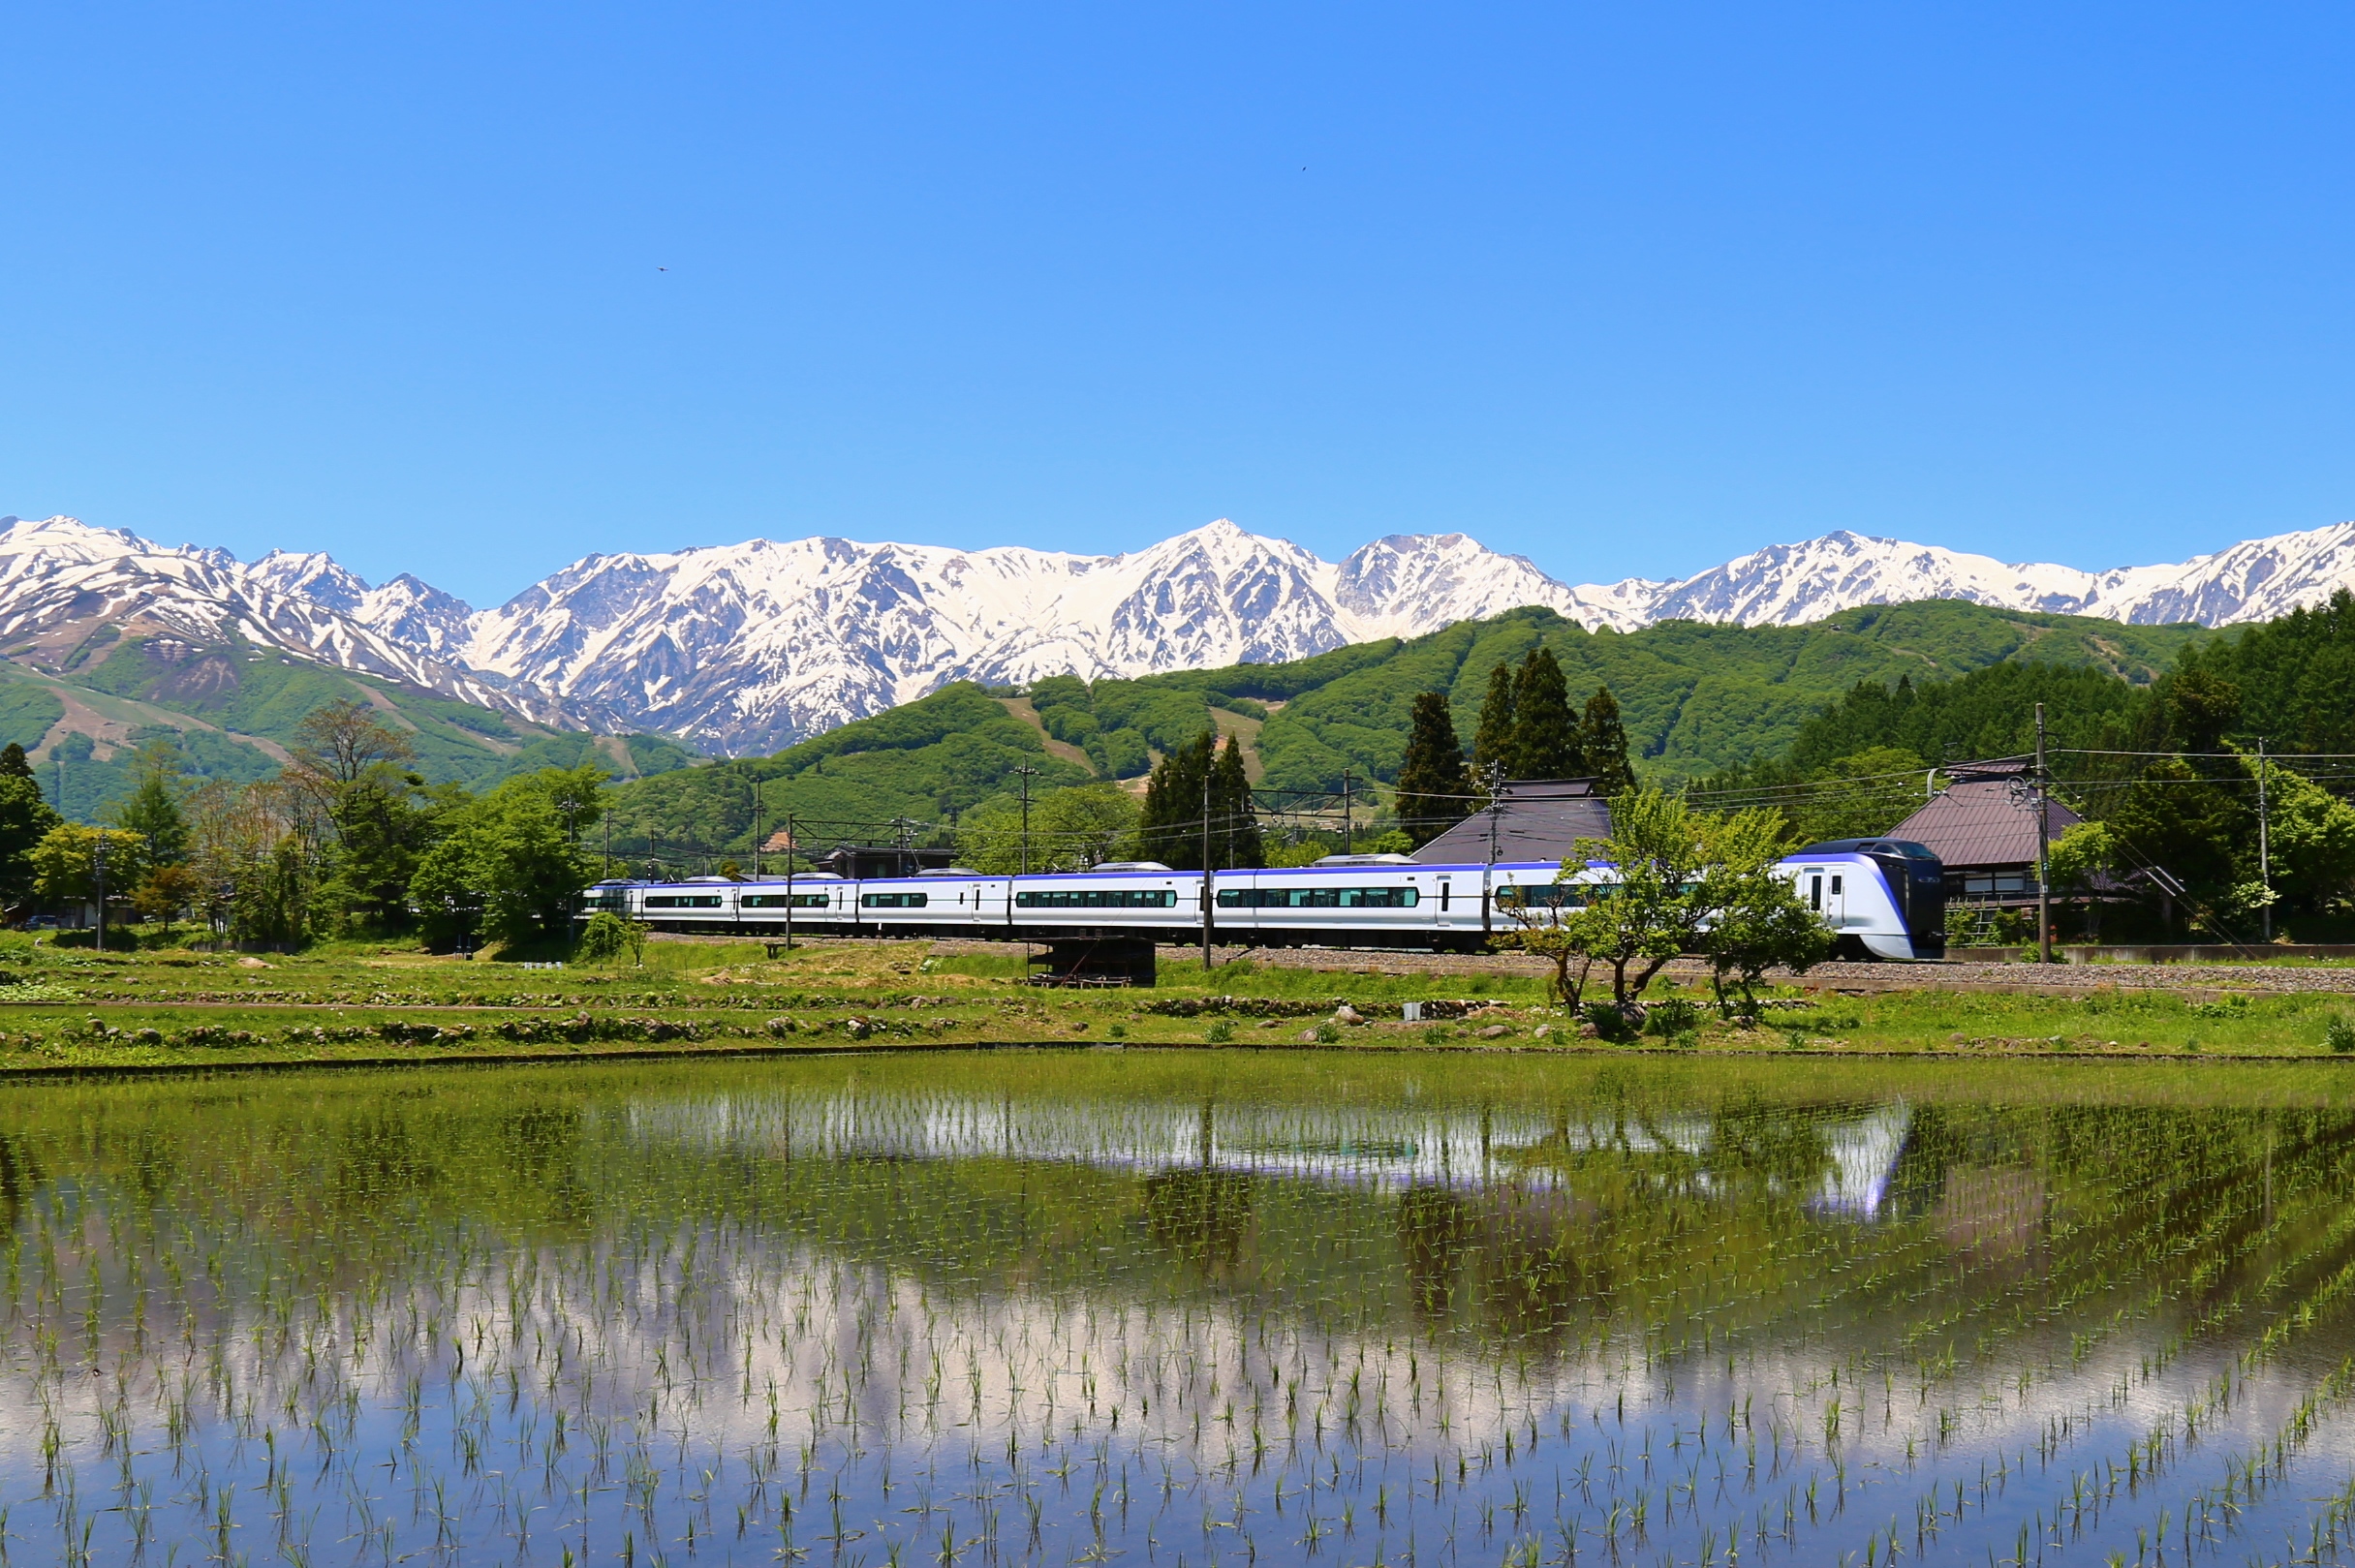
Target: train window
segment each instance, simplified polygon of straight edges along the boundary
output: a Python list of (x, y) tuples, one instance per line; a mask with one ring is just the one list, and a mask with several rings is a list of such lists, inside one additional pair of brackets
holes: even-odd
[(1810, 908), (1815, 910), (1822, 909), (1823, 879), (1820, 875), (1810, 877)]
[(740, 907), (748, 908), (821, 908), (830, 907), (830, 895), (825, 893), (804, 894), (755, 894), (742, 896), (739, 901)]
[(1497, 901), (1500, 906), (1533, 906), (1554, 907), (1584, 907), (1589, 901), (1590, 888), (1576, 885), (1575, 884), (1506, 885), (1498, 890)]
[(719, 895), (703, 895), (682, 896), (660, 895), (647, 897), (644, 902), (647, 908), (674, 909), (679, 908), (720, 908), (723, 902)]
[(1441, 912), (1445, 912), (1449, 909), (1450, 896), (1450, 885), (1443, 881), (1440, 885), (1440, 906)]
[(862, 893), (860, 901), (862, 907), (873, 908), (917, 908), (927, 907), (928, 894), (921, 892)]
[[(1015, 900), (1017, 907), (1049, 908), (1104, 907), (1155, 908), (1175, 907), (1177, 896), (1173, 889), (1131, 888), (1091, 888), (1087, 889), (1052, 889), (1018, 893)], [(1221, 903), (1227, 903), (1223, 893)]]
[(1419, 902), (1419, 891), (1411, 886), (1348, 888), (1328, 887), (1221, 889), (1218, 901), (1222, 907), (1414, 907)]
[(1835, 895), (1843, 894), (1844, 877), (1838, 874), (1831, 877), (1831, 893)]

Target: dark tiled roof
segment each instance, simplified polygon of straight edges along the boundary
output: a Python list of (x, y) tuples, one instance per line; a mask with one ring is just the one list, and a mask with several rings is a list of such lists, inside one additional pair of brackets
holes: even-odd
[[(2035, 811), (2030, 799), (2015, 797), (2011, 779), (1957, 771), (1960, 776), (1929, 803), (1888, 831), (1887, 837), (1922, 843), (1951, 869), (2022, 866), (2035, 863), (2037, 843)], [(2081, 816), (2056, 800), (2046, 803), (2047, 833), (2054, 842)]]
[[(1607, 801), (1596, 793), (1592, 780), (1508, 781), (1502, 787), (1503, 808), (1496, 820), (1495, 858), (1501, 861), (1560, 861), (1569, 856), (1577, 839), (1606, 839), (1612, 830)], [(1491, 817), (1481, 811), (1422, 846), (1411, 858), (1426, 864), (1485, 863), (1491, 856)]]

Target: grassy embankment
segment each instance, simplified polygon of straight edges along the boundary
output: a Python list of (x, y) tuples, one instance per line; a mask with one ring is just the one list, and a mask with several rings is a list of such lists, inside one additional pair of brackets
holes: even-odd
[[(173, 951), (104, 954), (0, 937), (0, 1071), (762, 1050), (1020, 1044), (1715, 1052), (1847, 1055), (1887, 1052), (1943, 1058), (2017, 1055), (2328, 1058), (2331, 1023), (2355, 1014), (2355, 995), (2274, 992), (2198, 1001), (2166, 992), (2125, 990), (2064, 998), (1931, 991), (1806, 1000), (1786, 990), (1756, 1029), (1719, 1021), (1705, 1004), (1694, 1029), (1624, 1046), (1587, 1037), (1529, 975), (1398, 975), (1226, 965), (1210, 975), (1173, 953), (1155, 991), (1049, 992), (1025, 986), (1019, 959), (932, 955), (923, 943), (820, 942), (771, 960), (760, 943), (648, 943), (640, 965), (544, 970), (365, 944), (263, 958)], [(1471, 1016), (1411, 1025), (1400, 1020), (1402, 1001), (1473, 1002)], [(1344, 1000), (1369, 1021), (1335, 1022)], [(1665, 992), (1706, 1004), (1704, 991)]]

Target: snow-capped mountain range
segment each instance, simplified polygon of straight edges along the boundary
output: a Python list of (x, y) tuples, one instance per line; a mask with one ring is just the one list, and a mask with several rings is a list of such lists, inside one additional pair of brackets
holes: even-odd
[(2143, 623), (2194, 621), (2213, 626), (2269, 618), (2355, 583), (2355, 522), (2249, 541), (2185, 563), (2090, 572), (2055, 565), (2022, 564), (1844, 532), (1758, 551), (1687, 579), (1571, 586), (1459, 534), (1385, 537), (1335, 563), (1221, 520), (1133, 553), (1097, 557), (1008, 547), (975, 550), (815, 538), (583, 558), (494, 609), (477, 610), (408, 574), (373, 588), (325, 555), (274, 551), (248, 565), (220, 550), (166, 546), (65, 517), (34, 521), (0, 517), (0, 654), (62, 669), (104, 629), (214, 644), (232, 637), (424, 687), (533, 720), (609, 731), (662, 730), (727, 753), (764, 752), (914, 698), (957, 678), (1014, 683), (1068, 671), (1093, 678), (1302, 658), (1351, 642), (1415, 634), (1524, 605), (1544, 605), (1590, 627), (1629, 630), (1669, 618), (1793, 626), (1864, 604), (1940, 599)]

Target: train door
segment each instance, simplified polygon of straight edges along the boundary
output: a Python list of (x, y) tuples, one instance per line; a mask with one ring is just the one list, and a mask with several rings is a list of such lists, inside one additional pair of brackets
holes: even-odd
[(1213, 915), (1216, 929), (1223, 938), (1255, 936), (1260, 927), (1256, 875), (1247, 870), (1218, 874), (1212, 880), (1216, 889)]
[(1845, 868), (1826, 866), (1810, 866), (1802, 869), (1799, 875), (1802, 890), (1807, 898), (1810, 907), (1828, 928), (1837, 931), (1844, 928), (1844, 906), (1847, 895), (1846, 882), (1850, 874)]

